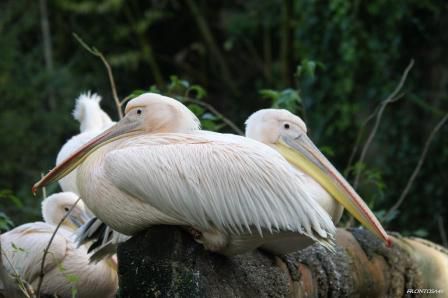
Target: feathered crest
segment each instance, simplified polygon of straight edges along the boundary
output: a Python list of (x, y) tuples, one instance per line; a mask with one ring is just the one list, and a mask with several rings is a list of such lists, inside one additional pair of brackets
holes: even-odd
[(83, 117), (84, 111), (86, 104), (89, 104), (93, 102), (98, 104), (98, 107), (102, 99), (100, 95), (96, 93), (92, 93), (91, 91), (88, 91), (84, 93), (81, 93), (79, 97), (76, 100), (75, 108), (72, 113), (74, 118), (79, 121), (82, 122), (81, 118)]
[(75, 108), (73, 112), (74, 118), (79, 121), (80, 125), (80, 131), (83, 132), (94, 130), (103, 130), (111, 126), (113, 123), (109, 116), (102, 110), (100, 106), (101, 96), (95, 93), (87, 92), (81, 94), (76, 100)]

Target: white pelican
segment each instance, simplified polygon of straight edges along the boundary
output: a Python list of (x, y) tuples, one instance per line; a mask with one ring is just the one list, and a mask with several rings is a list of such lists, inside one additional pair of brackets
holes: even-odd
[[(73, 231), (86, 220), (86, 215), (82, 201), (79, 201), (57, 232), (49, 249), (46, 259), (44, 270), (45, 275), (42, 284), (41, 293), (51, 295), (55, 294), (59, 297), (72, 297), (72, 289), (76, 288), (78, 297), (113, 297), (118, 287), (118, 282), (116, 270), (116, 265), (109, 260), (100, 262), (96, 264), (89, 264), (89, 258), (86, 247), (77, 248), (73, 240)], [(56, 226), (79, 197), (73, 193), (65, 192), (52, 195), (42, 202), (42, 214), (45, 222), (35, 222), (22, 225), (1, 235), (2, 249), (4, 264), (9, 273), (17, 273), (36, 290), (39, 279), (43, 251), (48, 244)]]
[[(101, 220), (115, 230), (128, 235), (132, 235), (152, 225), (158, 224), (179, 225), (198, 231), (198, 240), (209, 250), (228, 255), (240, 253), (259, 247), (264, 248), (276, 254), (281, 254), (306, 247), (316, 241), (331, 249), (333, 245), (335, 227), (327, 213), (309, 196), (309, 188), (298, 175), (297, 171), (275, 150), (259, 142), (239, 136), (199, 131), (199, 121), (187, 108), (176, 100), (155, 94), (144, 94), (127, 103), (125, 118), (88, 143), (52, 170), (32, 187), (34, 192), (41, 187), (58, 180), (79, 165), (77, 177), (81, 195), (88, 206)], [(333, 184), (333, 179), (328, 174), (322, 180)], [(357, 200), (351, 193), (345, 193), (349, 200)], [(313, 158), (309, 164), (317, 161)]]
[[(300, 135), (307, 133), (307, 129), (305, 124), (301, 118), (286, 110), (274, 109), (263, 109), (252, 114), (246, 121), (246, 136), (269, 145), (275, 149), (279, 144), (280, 138), (294, 138)], [(309, 194), (331, 217), (334, 223), (338, 223), (343, 213), (344, 207), (327, 192), (323, 187), (307, 174), (303, 173), (301, 177), (311, 190)], [(102, 226), (101, 229), (107, 231), (99, 237), (101, 241), (115, 244), (128, 239), (107, 230), (107, 227)], [(98, 230), (99, 221), (95, 221), (89, 225), (98, 227), (94, 229), (94, 231)], [(341, 196), (339, 201), (345, 202), (343, 193), (339, 192)], [(325, 158), (321, 155), (319, 155), (321, 160)], [(296, 169), (302, 173), (301, 168)], [(302, 150), (305, 148), (300, 146)], [(310, 143), (309, 139), (307, 142)]]
[[(80, 122), (80, 134), (74, 136), (63, 145), (56, 158), (56, 164), (58, 164), (74, 152), (83, 145), (114, 124), (110, 117), (101, 109), (100, 105), (101, 97), (97, 94), (88, 92), (80, 95), (76, 100), (76, 104), (73, 113), (74, 118)], [(62, 190), (66, 192), (70, 191), (79, 194), (79, 193), (76, 183), (76, 168), (73, 172), (62, 178), (59, 182)]]
[[(246, 121), (246, 136), (264, 143), (279, 151), (299, 171), (304, 182), (310, 189), (310, 196), (331, 216), (334, 223), (338, 223), (345, 207), (363, 224), (379, 237), (387, 240), (387, 235), (376, 218), (369, 210), (369, 209), (356, 192), (342, 176), (319, 151), (308, 137), (306, 125), (301, 118), (286, 110), (280, 109), (263, 109), (252, 114)], [(349, 199), (352, 197), (356, 199)]]
[[(72, 137), (63, 145), (56, 158), (56, 164), (58, 164), (73, 153), (82, 146), (115, 123), (111, 119), (100, 107), (101, 98), (98, 94), (89, 92), (80, 95), (76, 100), (75, 108), (73, 112), (73, 117), (80, 123), (80, 133)], [(111, 243), (115, 249), (117, 241), (124, 241), (128, 238), (111, 231), (106, 227), (96, 218), (92, 218), (83, 225), (77, 233), (81, 241), (79, 245), (90, 243), (89, 251), (94, 249), (98, 250), (110, 243)], [(65, 192), (72, 192), (79, 194), (78, 188), (76, 184), (76, 168), (73, 172), (62, 178), (59, 182), (61, 189)], [(111, 249), (109, 247), (106, 254), (110, 256)], [(95, 254), (91, 256), (96, 262)], [(103, 253), (98, 256), (103, 256)]]

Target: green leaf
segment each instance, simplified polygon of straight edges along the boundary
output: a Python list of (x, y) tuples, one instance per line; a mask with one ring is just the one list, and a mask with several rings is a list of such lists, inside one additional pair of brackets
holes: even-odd
[(426, 229), (420, 228), (422, 229), (418, 229), (413, 232), (414, 235), (418, 237), (422, 237), (423, 238), (428, 236), (428, 231)]
[(280, 95), (277, 99), (273, 104), (272, 108), (277, 108), (286, 109), (294, 113), (296, 113), (299, 109), (301, 105), (302, 101), (302, 100), (299, 94), (296, 90), (287, 88), (289, 89), (281, 90)]
[(0, 230), (5, 231), (6, 231), (12, 228), (14, 225), (13, 221), (10, 219), (8, 215), (1, 211), (0, 212)]
[(16, 244), (12, 242), (11, 245), (15, 253), (16, 252), (26, 252), (25, 249), (22, 248), (15, 245)]
[(146, 93), (148, 91), (141, 89), (135, 89), (137, 90), (133, 90), (131, 94), (129, 96), (132, 98), (134, 98), (141, 95), (142, 94)]
[(392, 210), (392, 212), (390, 212), (386, 210), (380, 210), (373, 213), (376, 215), (380, 222), (389, 222), (393, 220), (398, 216), (399, 212), (399, 210)]
[(156, 85), (151, 85), (148, 91), (149, 92), (155, 93), (159, 93), (160, 95), (161, 91)]
[(315, 76), (316, 64), (314, 61), (308, 60), (306, 59), (302, 61), (301, 67), (303, 72), (306, 76), (313, 77)]
[(327, 146), (321, 146), (323, 147), (319, 147), (320, 151), (326, 156), (328, 157), (332, 157), (335, 156), (335, 153), (333, 149), (331, 148), (333, 147)]
[(204, 114), (205, 110), (204, 108), (196, 104), (189, 104), (188, 107), (195, 115), (199, 117)]
[(72, 298), (76, 298), (77, 296), (78, 291), (76, 287), (72, 287), (71, 290)]
[(67, 281), (71, 283), (75, 283), (79, 281), (79, 276), (78, 276), (74, 274), (66, 274), (65, 277)]
[[(198, 85), (193, 85), (189, 87), (186, 93), (187, 96), (191, 96), (196, 99), (199, 100), (200, 100), (205, 97), (207, 93), (206, 93), (205, 89)], [(194, 94), (194, 96), (191, 95), (192, 91)]]
[(204, 113), (201, 118), (201, 119), (208, 120), (216, 121), (220, 119), (220, 118), (215, 115), (216, 114), (208, 113)]
[(280, 94), (279, 92), (271, 89), (263, 89), (259, 91), (259, 93), (263, 99), (268, 99), (273, 101), (274, 103), (279, 98)]
[(190, 87), (190, 83), (188, 81), (179, 79), (176, 75), (172, 75), (171, 77), (170, 75), (170, 82), (167, 88), (167, 91), (171, 94), (175, 95), (175, 94), (179, 95), (180, 94), (184, 94), (186, 90)]
[(14, 195), (12, 191), (8, 189), (2, 189), (4, 190), (0, 190), (0, 200), (8, 200), (13, 203), (16, 207), (21, 208), (23, 207), (23, 205), (21, 201), (18, 197)]
[(302, 100), (300, 96), (298, 91), (288, 88), (281, 91), (274, 90), (270, 89), (263, 89), (258, 92), (262, 98), (272, 100), (272, 107), (280, 109), (286, 109), (296, 114), (300, 109), (301, 111)]
[(201, 123), (201, 125), (204, 130), (217, 131), (224, 125), (217, 124), (215, 121), (209, 120), (203, 120), (202, 118)]

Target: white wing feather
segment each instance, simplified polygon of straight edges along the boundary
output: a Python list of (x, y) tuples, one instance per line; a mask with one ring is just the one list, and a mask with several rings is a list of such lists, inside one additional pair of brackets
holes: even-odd
[(194, 226), (202, 229), (217, 228), (235, 234), (246, 232), (252, 233), (254, 227), (261, 235), (263, 230), (274, 231), (290, 231), (304, 233), (312, 237), (331, 238), (336, 230), (329, 216), (306, 194), (306, 186), (287, 162), (278, 152), (263, 144), (246, 138), (233, 135), (224, 135), (204, 131), (190, 134), (161, 134), (142, 136), (131, 139), (106, 155), (104, 169), (112, 183), (123, 191), (149, 204), (167, 215), (180, 219)]
[[(73, 232), (61, 227), (56, 234), (49, 248), (44, 267), (45, 278), (42, 285), (42, 293), (62, 297), (71, 297), (72, 288), (77, 287), (79, 297), (112, 297), (119, 286), (115, 269), (110, 268), (107, 261), (96, 264), (89, 264), (89, 257), (86, 247), (77, 248), (73, 240)], [(1, 235), (2, 251), (5, 268), (12, 274), (17, 273), (32, 286), (36, 288), (39, 278), (43, 253), (56, 227), (42, 222), (34, 222), (17, 227), (10, 231)], [(78, 276), (78, 280), (74, 283), (67, 280), (70, 275)]]
[[(106, 113), (101, 109), (100, 104), (101, 98), (98, 94), (89, 92), (83, 93), (77, 98), (75, 108), (73, 112), (74, 117), (80, 124), (80, 134), (74, 136), (65, 143), (59, 152), (56, 159), (56, 165), (60, 164), (60, 163), (72, 154), (83, 145), (114, 124), (114, 123)], [(60, 180), (59, 183), (63, 191), (70, 191), (79, 194), (78, 188), (76, 184), (76, 176), (77, 168), (75, 170)]]
[(76, 103), (75, 108), (73, 112), (73, 117), (80, 122), (80, 133), (84, 132), (96, 130), (104, 130), (111, 126), (113, 122), (107, 114), (101, 109), (100, 104), (101, 98), (98, 94), (89, 92), (83, 93), (76, 99)]
[[(42, 222), (36, 222), (22, 225), (2, 235), (1, 234), (2, 248), (2, 252), (9, 261), (4, 264), (9, 272), (18, 272), (20, 276), (32, 284), (38, 279), (40, 272), (40, 265), (44, 251), (54, 231), (55, 227)], [(48, 252), (48, 256), (45, 263), (44, 273), (47, 273), (55, 269), (63, 260), (66, 255), (67, 247), (67, 239), (58, 233), (53, 240)]]

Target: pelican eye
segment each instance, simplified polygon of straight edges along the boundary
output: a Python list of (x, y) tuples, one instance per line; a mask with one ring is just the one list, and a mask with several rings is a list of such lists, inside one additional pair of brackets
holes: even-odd
[(143, 109), (137, 109), (137, 114), (140, 115), (141, 115), (143, 111), (141, 110)]
[(64, 207), (65, 212), (68, 212), (69, 210), (69, 208), (68, 207)]
[(284, 126), (285, 129), (289, 129), (290, 127), (291, 126), (287, 123), (285, 123)]

